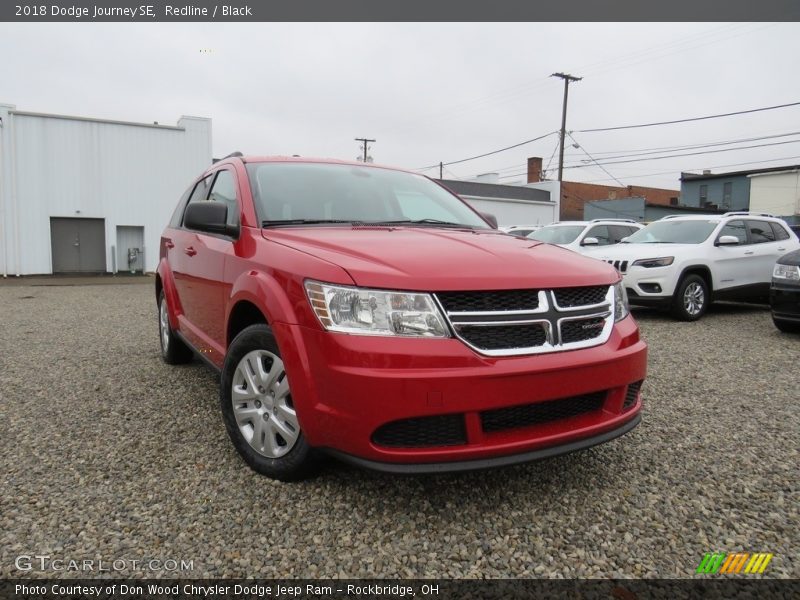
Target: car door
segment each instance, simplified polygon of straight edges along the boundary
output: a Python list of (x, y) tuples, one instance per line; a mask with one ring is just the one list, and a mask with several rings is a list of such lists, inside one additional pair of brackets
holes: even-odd
[[(230, 250), (232, 239), (224, 235), (189, 230), (184, 224), (180, 236), (176, 239), (174, 251), (179, 271), (174, 275), (183, 310), (181, 328), (192, 344), (203, 353), (216, 354), (208, 358), (219, 359), (224, 355), (224, 293), (223, 280), (225, 257)], [(232, 176), (230, 171), (223, 169), (213, 174), (202, 182), (204, 189), (198, 186), (189, 203), (216, 201), (229, 202), (223, 191), (227, 187)], [(238, 210), (229, 208), (229, 218), (238, 221)], [(233, 203), (237, 202), (234, 194)]]
[[(714, 244), (709, 251), (712, 259), (712, 272), (714, 279), (713, 285), (715, 290), (719, 290), (754, 284), (757, 271), (755, 264), (754, 252), (748, 238), (747, 229), (744, 220), (733, 220), (724, 225), (714, 238)], [(722, 236), (735, 236), (740, 242), (736, 245), (716, 245)]]
[(749, 237), (752, 243), (754, 271), (753, 275), (754, 283), (768, 285), (771, 280), (774, 265), (778, 258), (786, 253), (788, 246), (785, 241), (776, 239), (775, 231), (769, 221), (757, 219), (747, 219), (747, 224)]

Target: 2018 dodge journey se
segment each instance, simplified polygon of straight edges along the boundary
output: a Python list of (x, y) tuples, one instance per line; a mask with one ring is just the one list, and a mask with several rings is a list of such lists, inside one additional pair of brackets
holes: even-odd
[(220, 397), (223, 420), (235, 448), (255, 471), (284, 481), (304, 476), (319, 452), (327, 452), (361, 466), (398, 473), (454, 471), (512, 464), (569, 452), (605, 442), (632, 430), (640, 421), (640, 388), (646, 374), (646, 347), (629, 312), (619, 273), (612, 266), (554, 246), (504, 234), (450, 191), (421, 175), (377, 166), (295, 158), (247, 158), (234, 155), (213, 165), (187, 189), (162, 237), (156, 283), (162, 356), (170, 365), (190, 360), (194, 353), (221, 371)]

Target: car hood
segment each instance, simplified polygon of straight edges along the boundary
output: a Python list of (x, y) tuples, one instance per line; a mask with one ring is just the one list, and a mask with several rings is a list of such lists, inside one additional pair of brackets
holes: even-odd
[(263, 236), (267, 239), (293, 248), (342, 267), (358, 286), (418, 291), (539, 288), (609, 285), (620, 279), (618, 273), (611, 266), (557, 247), (493, 231), (458, 230), (428, 227), (349, 227), (303, 227), (263, 229)]
[(594, 248), (583, 251), (586, 256), (603, 260), (633, 260), (655, 258), (666, 256), (673, 256), (687, 252), (697, 252), (699, 246), (694, 244), (657, 243), (620, 243), (614, 245)]
[(796, 250), (780, 257), (777, 262), (780, 264), (791, 265), (796, 265), (800, 266), (800, 250)]

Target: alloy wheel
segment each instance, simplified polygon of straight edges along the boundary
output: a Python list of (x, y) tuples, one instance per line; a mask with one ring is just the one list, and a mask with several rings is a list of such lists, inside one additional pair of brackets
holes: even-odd
[(241, 435), (254, 450), (261, 455), (270, 458), (279, 458), (285, 455), (293, 448), (300, 434), (300, 428), (291, 398), (288, 380), (282, 360), (277, 355), (265, 350), (255, 350), (246, 354), (239, 362), (235, 370), (231, 387), (231, 399), (234, 416)]

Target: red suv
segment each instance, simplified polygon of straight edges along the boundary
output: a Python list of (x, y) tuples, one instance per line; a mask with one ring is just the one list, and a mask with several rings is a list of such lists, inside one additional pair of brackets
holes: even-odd
[(640, 388), (646, 372), (646, 347), (630, 314), (618, 272), (611, 266), (557, 247), (505, 234), (447, 189), (418, 174), (370, 165), (291, 158), (249, 158), (233, 156), (215, 164), (187, 189), (162, 237), (156, 287), (163, 359), (170, 364), (189, 361), (194, 353), (221, 372), (220, 395), (222, 416), (234, 446), (253, 470), (284, 481), (304, 476), (318, 452), (326, 452), (361, 466), (397, 473), (456, 471), (517, 463), (564, 453), (605, 442), (632, 430), (640, 421)]

